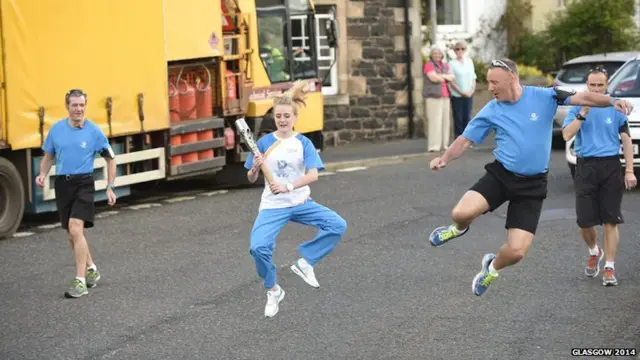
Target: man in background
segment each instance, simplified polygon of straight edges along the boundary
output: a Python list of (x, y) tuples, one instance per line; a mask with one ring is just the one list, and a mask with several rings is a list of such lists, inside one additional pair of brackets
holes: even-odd
[(40, 166), (40, 175), (35, 179), (38, 186), (43, 187), (54, 158), (56, 162), (55, 186), (56, 202), (62, 228), (68, 232), (70, 245), (74, 253), (76, 268), (76, 276), (64, 297), (77, 298), (88, 294), (87, 287), (91, 288), (96, 286), (101, 277), (90, 253), (83, 229), (93, 227), (95, 214), (94, 196), (95, 188), (93, 175), (95, 154), (97, 153), (104, 157), (107, 163), (108, 183), (106, 192), (109, 205), (115, 204), (116, 196), (113, 190), (116, 171), (115, 157), (107, 138), (98, 126), (85, 118), (87, 96), (82, 90), (74, 89), (65, 94), (65, 106), (68, 111), (68, 117), (57, 122), (50, 129), (43, 145), (44, 156)]
[[(633, 152), (627, 116), (611, 106), (602, 108), (591, 108), (587, 106), (575, 106), (568, 112), (563, 127), (563, 138), (567, 141), (575, 136), (574, 149), (577, 156), (575, 179), (577, 223), (583, 238), (589, 249), (589, 256), (585, 272), (588, 277), (595, 277), (599, 274), (601, 259), (606, 258), (603, 277), (603, 285), (617, 285), (614, 263), (619, 239), (618, 225), (624, 223), (621, 206), (624, 188), (631, 189), (637, 184), (633, 166)], [(608, 75), (605, 69), (597, 68), (589, 72), (587, 79), (587, 87), (589, 92), (605, 94), (608, 84)], [(604, 227), (604, 252), (597, 244), (597, 235), (595, 227), (599, 225)], [(624, 177), (619, 156), (620, 148), (620, 140), (622, 140), (626, 168)]]

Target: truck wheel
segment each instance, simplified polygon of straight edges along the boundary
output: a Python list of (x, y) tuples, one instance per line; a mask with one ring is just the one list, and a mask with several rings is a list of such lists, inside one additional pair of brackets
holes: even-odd
[(23, 217), (25, 203), (24, 194), (24, 188), (20, 174), (16, 168), (11, 162), (4, 158), (0, 157), (0, 238), (10, 237), (16, 232), (20, 225)]

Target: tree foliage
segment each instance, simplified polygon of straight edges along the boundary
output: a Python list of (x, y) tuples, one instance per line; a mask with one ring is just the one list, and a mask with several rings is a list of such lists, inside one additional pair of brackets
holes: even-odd
[[(637, 27), (634, 21), (635, 9), (635, 0), (579, 0), (567, 1), (565, 10), (550, 14), (548, 25), (544, 31), (534, 33), (518, 24), (516, 14), (523, 15), (526, 11), (528, 0), (508, 0), (507, 10), (512, 7), (511, 14), (508, 10), (502, 18), (509, 18), (498, 24), (497, 29), (506, 31), (512, 35), (508, 36), (509, 48), (509, 56), (519, 62), (529, 65), (538, 67), (545, 71), (552, 71), (558, 69), (563, 62), (572, 58), (584, 55), (608, 52), (637, 50), (640, 40)], [(520, 25), (524, 22), (520, 16)]]
[(566, 59), (588, 54), (618, 51), (634, 50), (640, 42), (636, 25), (634, 21), (635, 9), (635, 0), (581, 0), (569, 2), (564, 12), (560, 12), (554, 15), (546, 31), (550, 46), (564, 55)]

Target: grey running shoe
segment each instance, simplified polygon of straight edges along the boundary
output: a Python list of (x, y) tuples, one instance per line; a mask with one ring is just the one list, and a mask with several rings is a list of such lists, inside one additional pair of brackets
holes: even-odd
[(86, 280), (86, 284), (88, 288), (93, 288), (98, 285), (97, 284), (97, 283), (101, 278), (100, 274), (98, 270), (88, 269), (87, 271)]
[(588, 263), (585, 269), (585, 274), (589, 277), (593, 277), (597, 276), (600, 270), (600, 264), (603, 259), (604, 255), (604, 253), (601, 247), (598, 247), (598, 251), (599, 251), (597, 255), (589, 256)]
[(67, 292), (64, 293), (65, 297), (70, 298), (78, 298), (89, 293), (88, 292), (86, 285), (81, 282), (80, 280), (76, 279), (74, 279), (71, 286)]
[(602, 285), (605, 286), (614, 286), (618, 285), (617, 278), (616, 280), (615, 274), (615, 270), (610, 268), (605, 267), (603, 277), (603, 281)]

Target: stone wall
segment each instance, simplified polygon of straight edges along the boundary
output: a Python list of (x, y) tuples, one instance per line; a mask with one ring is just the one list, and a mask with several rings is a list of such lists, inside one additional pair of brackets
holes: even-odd
[[(349, 73), (347, 96), (348, 102), (332, 104), (329, 100), (325, 105), (325, 142), (327, 146), (337, 146), (364, 140), (387, 140), (408, 136), (408, 87), (405, 49), (403, 8), (405, 0), (348, 0), (347, 24), (340, 24), (341, 29), (347, 30), (347, 49), (337, 49), (348, 53)], [(415, 115), (415, 123), (421, 123), (420, 113)]]

